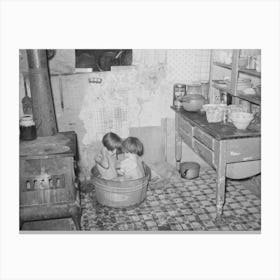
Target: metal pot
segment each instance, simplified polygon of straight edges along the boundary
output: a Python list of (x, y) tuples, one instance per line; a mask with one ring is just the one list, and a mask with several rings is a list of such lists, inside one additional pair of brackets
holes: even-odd
[(201, 109), (205, 102), (205, 98), (202, 95), (198, 94), (190, 94), (192, 95), (188, 95), (184, 97), (183, 96), (182, 102), (183, 108), (187, 111), (191, 111), (193, 112), (198, 111)]
[(184, 162), (180, 164), (180, 173), (182, 178), (189, 179), (193, 179), (199, 176), (200, 166), (198, 163), (194, 162)]

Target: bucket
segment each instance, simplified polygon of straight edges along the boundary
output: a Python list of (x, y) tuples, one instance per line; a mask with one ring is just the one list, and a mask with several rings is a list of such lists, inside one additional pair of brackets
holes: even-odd
[(187, 179), (194, 179), (198, 177), (199, 176), (200, 166), (198, 163), (194, 162), (184, 162), (180, 164), (180, 173), (182, 178)]

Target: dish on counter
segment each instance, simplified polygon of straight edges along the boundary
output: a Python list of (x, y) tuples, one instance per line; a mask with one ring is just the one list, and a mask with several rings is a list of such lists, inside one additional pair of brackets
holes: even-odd
[(232, 122), (237, 129), (246, 130), (249, 125), (254, 118), (254, 115), (252, 113), (242, 112), (234, 112), (230, 114), (230, 118)]
[(205, 104), (204, 106), (203, 104), (203, 109), (206, 113), (206, 117), (208, 122), (210, 123), (219, 122), (223, 121), (224, 118), (227, 113), (227, 105), (225, 104)]
[(184, 110), (192, 112), (199, 111), (202, 107), (205, 102), (205, 98), (202, 95), (198, 94), (188, 94), (182, 98), (182, 105), (184, 109)]
[(231, 119), (231, 114), (237, 112), (247, 112), (247, 107), (245, 105), (239, 104), (230, 104), (232, 105), (228, 105), (228, 122), (232, 122)]

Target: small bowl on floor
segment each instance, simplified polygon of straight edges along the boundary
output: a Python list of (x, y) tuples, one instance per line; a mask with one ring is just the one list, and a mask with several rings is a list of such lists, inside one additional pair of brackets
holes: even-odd
[(198, 163), (194, 162), (184, 162), (180, 164), (180, 174), (182, 178), (187, 179), (193, 179), (198, 177), (199, 176), (200, 166)]

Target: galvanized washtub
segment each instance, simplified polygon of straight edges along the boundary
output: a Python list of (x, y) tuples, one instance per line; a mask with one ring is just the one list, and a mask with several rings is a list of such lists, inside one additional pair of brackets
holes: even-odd
[(97, 168), (93, 167), (91, 171), (92, 173), (92, 182), (95, 187), (96, 198), (99, 203), (105, 206), (117, 208), (125, 208), (139, 205), (141, 203), (145, 200), (146, 196), (147, 187), (151, 177), (151, 170), (143, 161), (143, 165), (145, 173), (145, 177), (139, 179), (133, 180), (120, 181), (112, 180), (108, 180), (101, 178)]

